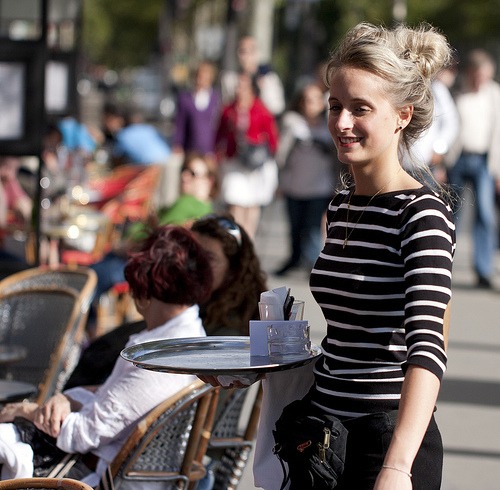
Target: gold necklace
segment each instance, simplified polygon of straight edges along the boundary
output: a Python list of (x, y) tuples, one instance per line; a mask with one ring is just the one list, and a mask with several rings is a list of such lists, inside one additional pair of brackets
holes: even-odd
[(395, 175), (383, 186), (371, 197), (359, 216), (358, 220), (354, 223), (349, 232), (348, 233), (349, 217), (350, 207), (352, 195), (354, 194), (354, 188), (349, 195), (347, 206), (347, 210), (345, 232), (345, 236), (343, 244), (343, 248), (344, 250), (350, 238), (356, 227), (359, 223), (365, 211), (370, 205), (373, 200), (385, 189), (393, 182), (399, 173), (403, 169), (400, 166)]

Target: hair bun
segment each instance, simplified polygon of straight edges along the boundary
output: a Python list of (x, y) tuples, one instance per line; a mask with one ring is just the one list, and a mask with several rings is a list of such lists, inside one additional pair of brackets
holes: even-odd
[(429, 24), (423, 23), (416, 28), (412, 29), (403, 25), (398, 26), (394, 31), (395, 37), (395, 42), (399, 45), (400, 57), (413, 63), (424, 78), (431, 79), (444, 67), (451, 63), (451, 49), (445, 37)]

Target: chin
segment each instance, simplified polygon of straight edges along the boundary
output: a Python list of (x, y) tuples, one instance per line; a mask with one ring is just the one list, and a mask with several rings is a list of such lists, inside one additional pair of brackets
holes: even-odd
[(355, 155), (343, 153), (339, 153), (338, 156), (339, 161), (347, 165), (350, 165), (360, 160), (356, 158), (353, 156)]

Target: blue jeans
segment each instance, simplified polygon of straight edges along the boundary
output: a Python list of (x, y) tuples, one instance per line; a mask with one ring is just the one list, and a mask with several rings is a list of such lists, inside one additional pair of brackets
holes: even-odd
[[(487, 155), (468, 153), (463, 152), (455, 165), (451, 168), (448, 175), (449, 181), (455, 192), (460, 195), (466, 183), (470, 183), (474, 197), (473, 254), (474, 267), (478, 276), (485, 278), (491, 278), (493, 272), (497, 233), (495, 202), (495, 184), (493, 176), (489, 172), (487, 166)], [(458, 219), (460, 203), (458, 203), (456, 213)]]
[(100, 261), (90, 266), (97, 273), (97, 282), (95, 294), (95, 299), (97, 299), (105, 292), (112, 288), (116, 284), (125, 281), (124, 271), (127, 260), (123, 258), (111, 252), (110, 252)]
[[(98, 301), (101, 295), (109, 290), (116, 284), (125, 281), (124, 271), (127, 260), (111, 252), (110, 252), (102, 258), (102, 260), (90, 266), (97, 273), (97, 283), (92, 302)], [(92, 306), (89, 311), (88, 325), (92, 325), (96, 320), (96, 316), (97, 314), (95, 306)]]
[(305, 260), (307, 266), (312, 266), (315, 262), (322, 248), (322, 240), (321, 225), (323, 216), (331, 199), (330, 197), (325, 197), (306, 199), (297, 199), (287, 196), (286, 201), (290, 227), (290, 235), (291, 253), (290, 262), (297, 265), (301, 259)]
[[(348, 431), (345, 466), (344, 471), (335, 490), (372, 490), (382, 465), (394, 431), (397, 417), (397, 411), (374, 414), (342, 422)], [(441, 436), (434, 417), (432, 418), (411, 469), (413, 490), (439, 490), (441, 486), (443, 458), (443, 448)]]

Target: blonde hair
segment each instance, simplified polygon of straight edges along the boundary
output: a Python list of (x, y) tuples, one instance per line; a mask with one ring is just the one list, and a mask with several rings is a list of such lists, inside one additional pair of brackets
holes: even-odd
[(402, 133), (400, 144), (409, 149), (413, 143), (432, 123), (434, 103), (431, 88), (431, 82), (440, 70), (451, 62), (452, 51), (445, 37), (429, 24), (422, 24), (416, 28), (399, 25), (391, 29), (366, 23), (360, 23), (348, 32), (337, 48), (331, 55), (326, 70), (326, 81), (327, 87), (334, 72), (344, 66), (348, 66), (368, 71), (382, 78), (386, 83), (386, 92), (388, 98), (396, 109), (409, 105), (413, 106), (413, 117)]

